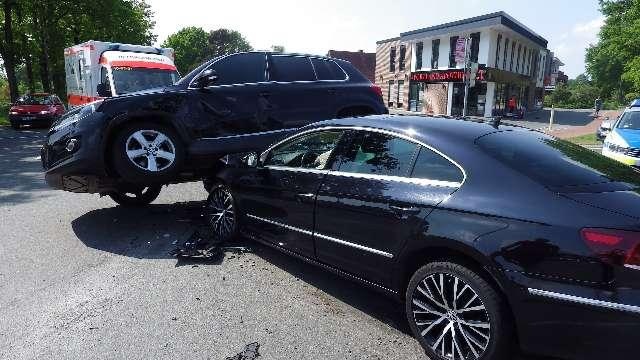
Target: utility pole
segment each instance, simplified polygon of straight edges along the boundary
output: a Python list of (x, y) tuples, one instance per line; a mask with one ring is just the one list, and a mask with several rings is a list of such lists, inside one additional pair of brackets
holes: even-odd
[(464, 84), (464, 94), (463, 113), (463, 117), (467, 117), (468, 99), (469, 87), (471, 73), (470, 68), (470, 54), (469, 49), (470, 37), (465, 37), (464, 68), (464, 78), (463, 76)]

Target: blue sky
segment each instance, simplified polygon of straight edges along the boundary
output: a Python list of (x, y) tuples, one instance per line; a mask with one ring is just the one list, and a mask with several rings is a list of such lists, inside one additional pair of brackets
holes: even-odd
[(156, 14), (156, 32), (160, 43), (170, 34), (185, 26), (199, 26), (209, 30), (225, 27), (240, 31), (256, 49), (267, 49), (272, 45), (284, 45), (287, 51), (320, 54), (326, 54), (329, 49), (375, 51), (375, 41), (396, 36), (401, 32), (502, 10), (508, 13), (549, 41), (549, 47), (566, 65), (562, 69), (572, 78), (584, 71), (584, 50), (590, 43), (594, 43), (603, 19), (596, 0), (580, 0), (566, 1), (558, 0), (518, 1), (496, 0), (489, 1), (473, 0), (462, 1), (402, 0), (377, 1), (373, 0), (331, 0), (315, 1), (275, 0), (265, 1), (255, 0), (231, 1), (183, 0), (178, 7), (176, 0), (148, 0)]

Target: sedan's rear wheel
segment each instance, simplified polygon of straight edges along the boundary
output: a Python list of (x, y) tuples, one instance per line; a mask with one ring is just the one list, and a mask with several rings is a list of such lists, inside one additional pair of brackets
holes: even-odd
[(224, 185), (219, 184), (212, 187), (207, 200), (205, 215), (209, 225), (210, 225), (217, 239), (223, 242), (232, 240), (237, 234), (237, 214), (234, 199), (230, 189)]
[(453, 360), (492, 359), (508, 359), (512, 345), (512, 329), (508, 315), (500, 295), (481, 277), (473, 271), (461, 265), (448, 262), (435, 262), (423, 266), (411, 277), (406, 295), (406, 311), (409, 323), (413, 333), (431, 359)]

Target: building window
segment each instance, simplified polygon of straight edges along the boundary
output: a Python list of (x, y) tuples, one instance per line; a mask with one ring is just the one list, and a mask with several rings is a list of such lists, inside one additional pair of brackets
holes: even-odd
[(452, 36), (454, 37), (450, 37), (450, 46), (449, 63), (449, 67), (451, 68), (455, 68), (456, 66), (455, 58), (456, 44), (459, 38), (458, 36)]
[(531, 49), (529, 49), (525, 48), (525, 60), (527, 64), (525, 69), (522, 70), (524, 70), (523, 73), (526, 74), (529, 72), (530, 64), (530, 60), (529, 62), (530, 57)]
[(388, 106), (392, 106), (393, 102), (392, 97), (392, 91), (394, 83), (394, 81), (393, 80), (389, 80), (388, 83), (388, 87), (387, 98)]
[(500, 50), (502, 39), (502, 35), (500, 34), (498, 34), (497, 40), (497, 44), (495, 56), (495, 68), (499, 68), (499, 62)]
[(415, 53), (416, 59), (416, 67), (415, 65), (416, 70), (421, 69), (422, 67), (423, 47), (423, 42), (417, 42), (416, 45), (416, 49)]
[(477, 32), (470, 35), (471, 39), (470, 60), (471, 62), (476, 63), (478, 62), (479, 47), (480, 39), (480, 34), (481, 33)]
[(403, 89), (404, 81), (402, 80), (398, 80), (397, 82), (396, 95), (396, 106), (397, 108), (401, 108), (403, 105)]
[(510, 60), (509, 71), (513, 71), (514, 58), (515, 48), (516, 44), (515, 41), (513, 41), (511, 47), (511, 53)]
[(503, 62), (502, 69), (505, 70), (506, 70), (507, 66), (508, 50), (509, 46), (509, 39), (505, 39), (503, 55)]
[(390, 52), (390, 60), (389, 71), (391, 72), (395, 72), (395, 67), (396, 53), (396, 49), (395, 47), (391, 47)]
[(398, 60), (399, 66), (399, 70), (401, 71), (405, 70), (405, 61), (406, 51), (406, 47), (405, 45), (401, 45), (400, 47), (399, 62)]
[(433, 69), (437, 69), (439, 65), (438, 64), (439, 57), (440, 39), (436, 39), (432, 40), (432, 49), (431, 68)]
[(522, 46), (520, 43), (518, 46), (516, 62), (516, 73), (519, 73), (520, 71), (520, 62), (521, 58)]

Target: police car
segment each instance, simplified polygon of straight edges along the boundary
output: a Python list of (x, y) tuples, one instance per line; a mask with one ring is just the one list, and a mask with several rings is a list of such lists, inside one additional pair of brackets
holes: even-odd
[(633, 104), (625, 110), (621, 116), (614, 123), (610, 132), (605, 139), (602, 154), (619, 161), (625, 164), (640, 168), (640, 102)]

